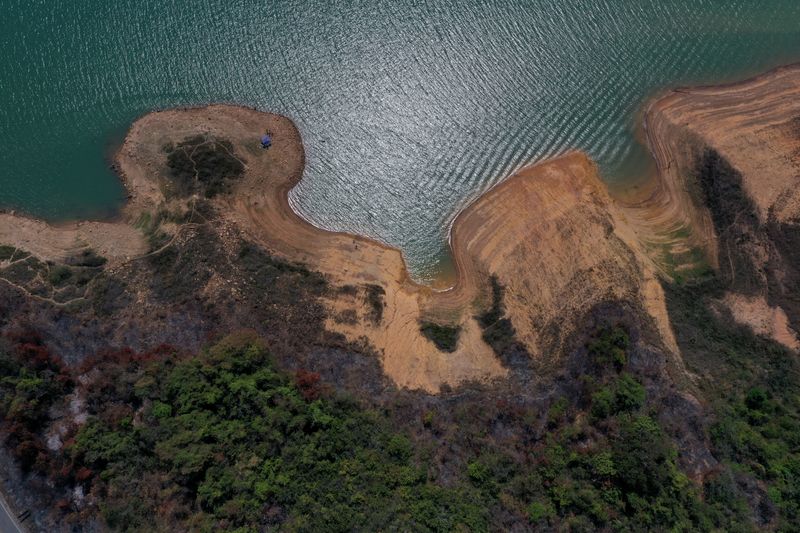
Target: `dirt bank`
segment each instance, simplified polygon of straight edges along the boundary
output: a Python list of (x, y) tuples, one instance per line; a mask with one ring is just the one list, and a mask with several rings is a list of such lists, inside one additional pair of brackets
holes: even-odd
[[(644, 192), (626, 207), (625, 213), (664, 271), (674, 276), (701, 270), (705, 264), (714, 267), (742, 298), (730, 297), (735, 311), (745, 301), (760, 301), (765, 312), (786, 313), (791, 326), (796, 330), (800, 322), (800, 309), (795, 296), (800, 285), (800, 273), (797, 268), (800, 229), (800, 66), (791, 66), (778, 69), (752, 79), (730, 85), (675, 89), (653, 102), (646, 113), (647, 138), (659, 170)], [(752, 325), (752, 312), (733, 312), (734, 316)], [(772, 336), (786, 343), (786, 335)], [(756, 331), (775, 333), (773, 327)]]
[[(516, 340), (531, 357), (555, 359), (585, 310), (605, 301), (626, 300), (649, 313), (665, 347), (677, 354), (656, 272), (623, 215), (610, 198), (594, 164), (583, 154), (573, 153), (522, 170), (478, 199), (457, 217), (451, 234), (457, 277), (454, 288), (439, 292), (412, 282), (400, 251), (364, 237), (322, 230), (301, 219), (290, 207), (287, 195), (303, 176), (304, 152), (299, 133), (290, 119), (236, 106), (216, 105), (207, 107), (153, 112), (134, 122), (114, 162), (131, 196), (118, 223), (78, 224), (71, 230), (50, 228), (41, 223), (4, 220), (0, 241), (15, 243), (46, 259), (67, 252), (74, 241), (87, 243), (105, 256), (130, 258), (144, 253), (144, 233), (175, 238), (182, 224), (156, 214), (196, 209), (205, 199), (174, 194), (166, 152), (188, 139), (230, 141), (232, 154), (245, 170), (229, 191), (210, 200), (225, 220), (220, 225), (233, 224), (254, 241), (281, 257), (324, 273), (339, 290), (326, 298), (329, 314), (327, 327), (354, 342), (366, 340), (379, 352), (385, 372), (400, 386), (436, 392), (442, 385), (502, 378), (507, 372), (492, 348), (483, 341), (483, 329), (475, 318), (491, 306), (490, 278), (494, 276), (504, 288), (503, 313), (512, 323)], [(421, 320), (461, 328), (455, 352), (442, 351), (420, 331)], [(270, 131), (275, 142), (269, 150), (260, 148), (260, 134)]]
[(91, 249), (98, 254), (110, 260), (126, 260), (141, 254), (146, 248), (146, 243), (141, 233), (129, 225), (110, 222), (78, 222), (53, 225), (34, 219), (7, 213), (0, 213), (0, 244), (17, 247), (29, 251), (41, 259), (59, 261), (78, 254), (87, 249)]

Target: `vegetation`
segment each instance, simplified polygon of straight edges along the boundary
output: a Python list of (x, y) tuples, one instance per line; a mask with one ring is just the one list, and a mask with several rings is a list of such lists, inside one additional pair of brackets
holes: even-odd
[(167, 164), (172, 187), (178, 196), (189, 196), (196, 194), (209, 198), (230, 191), (231, 181), (241, 177), (244, 171), (244, 165), (234, 153), (233, 145), (228, 140), (219, 140), (212, 137), (196, 136), (185, 139), (176, 146), (166, 145), (163, 150), (167, 153)]
[(320, 531), (417, 529), (445, 531), (487, 529), (488, 518), (477, 491), (467, 484), (447, 488), (431, 483), (408, 438), (390, 428), (385, 419), (347, 399), (333, 396), (321, 385), (319, 375), (301, 370), (292, 375), (277, 370), (264, 346), (248, 336), (227, 339), (200, 355), (178, 358), (170, 351), (165, 356), (121, 356), (95, 363), (103, 378), (86, 391), (90, 417), (66, 449), (73, 472), (83, 473), (75, 481), (100, 498), (99, 512), (112, 530), (172, 529), (177, 524), (192, 530), (235, 529), (252, 532), (278, 523), (291, 530)]
[(66, 263), (78, 267), (96, 268), (105, 265), (107, 261), (107, 259), (97, 254), (94, 250), (87, 248), (71, 258), (67, 259)]
[(27, 252), (10, 246), (1, 246), (0, 251), (6, 258), (7, 263), (0, 267), (0, 278), (4, 279), (32, 295), (62, 304), (82, 300), (87, 297), (95, 280), (102, 277), (103, 267), (107, 260), (88, 248), (61, 263), (41, 261)]
[(51, 407), (72, 390), (72, 381), (61, 360), (50, 353), (38, 336), (32, 333), (19, 333), (11, 337), (11, 342), (0, 343), (0, 419), (8, 436), (5, 443), (24, 471), (34, 470), (39, 473), (47, 473), (49, 464), (45, 444), (41, 432), (49, 423), (48, 413)]
[(505, 315), (505, 310), (503, 302), (504, 288), (499, 282), (497, 276), (493, 275), (490, 279), (492, 298), (492, 302), (490, 308), (485, 312), (476, 318), (484, 331), (483, 336), (484, 341), (493, 348), (496, 353), (501, 354), (507, 351), (516, 344), (516, 332), (510, 320)]
[[(599, 330), (585, 347), (593, 377), (584, 381), (577, 400), (560, 397), (551, 402), (543, 437), (531, 437), (531, 424), (539, 416), (537, 407), (488, 406), (480, 395), (448, 415), (447, 402), (417, 418), (369, 406), (332, 391), (317, 373), (301, 369), (291, 372), (279, 370), (265, 345), (247, 333), (230, 337), (199, 354), (184, 354), (166, 347), (142, 355), (120, 351), (95, 358), (75, 372), (95, 378), (81, 385), (47, 355), (47, 365), (27, 367), (20, 360), (28, 356), (19, 350), (2, 353), (4, 424), (29, 419), (18, 454), (25, 464), (48, 476), (57, 487), (80, 487), (94, 498), (90, 506), (112, 530), (219, 530), (256, 531), (276, 527), (296, 531), (407, 530), (436, 531), (480, 531), (505, 528), (522, 520), (532, 527), (572, 530), (710, 529), (732, 526), (737, 516), (702, 501), (699, 490), (677, 469), (675, 448), (650, 411), (642, 384), (615, 351), (631, 343), (622, 327)], [(64, 448), (47, 452), (41, 440), (48, 412), (72, 391), (85, 398), (89, 418), (64, 435)], [(449, 442), (464, 447), (447, 475), (432, 450), (445, 433)], [(485, 433), (489, 419), (503, 424), (517, 440), (498, 439)], [(68, 522), (79, 511), (71, 500), (58, 504)], [(763, 410), (765, 398), (753, 393), (749, 404)], [(720, 484), (713, 494), (724, 494), (728, 485)]]
[(433, 342), (440, 351), (449, 352), (454, 352), (457, 346), (461, 330), (461, 326), (453, 326), (441, 325), (430, 322), (423, 322), (420, 326), (420, 330), (427, 338)]
[(370, 308), (370, 313), (369, 315), (372, 322), (377, 325), (382, 322), (385, 305), (384, 296), (385, 298), (385, 291), (383, 287), (374, 284), (366, 285), (366, 300)]
[(724, 491), (714, 489), (720, 504), (729, 508), (738, 506), (748, 495), (748, 479), (756, 479), (767, 486), (766, 492), (750, 491), (749, 497), (757, 500), (757, 524), (766, 524), (777, 518), (779, 530), (791, 531), (800, 521), (800, 403), (800, 367), (796, 356), (773, 341), (757, 336), (730, 320), (720, 319), (709, 310), (709, 299), (722, 296), (723, 287), (713, 278), (684, 287), (672, 287), (668, 293), (669, 308), (689, 369), (699, 376), (704, 397), (712, 403), (717, 418), (710, 431), (714, 454), (729, 467), (728, 488)]
[(16, 248), (12, 246), (8, 245), (0, 245), (0, 261), (5, 261), (14, 259), (18, 252), (22, 252)]
[[(4, 329), (0, 342), (0, 427), (6, 446), (21, 467), (45, 480), (60, 524), (81, 523), (98, 516), (111, 530), (468, 531), (540, 529), (566, 531), (745, 531), (762, 528), (791, 531), (800, 520), (800, 365), (794, 355), (710, 310), (731, 283), (748, 289), (758, 280), (748, 274), (735, 281), (724, 271), (725, 284), (705, 271), (666, 288), (670, 315), (685, 360), (708, 407), (697, 422), (674, 419), (685, 413), (671, 405), (679, 395), (662, 367), (664, 355), (646, 344), (638, 317), (617, 318), (612, 305), (586, 311), (592, 331), (581, 333), (553, 380), (525, 380), (535, 368), (528, 357), (508, 357), (520, 349), (504, 306), (504, 286), (493, 276), (489, 309), (477, 317), (486, 340), (509, 367), (509, 380), (488, 387), (472, 386), (434, 396), (392, 389), (382, 375), (376, 358), (351, 354), (345, 341), (325, 336), (325, 307), (317, 300), (331, 289), (322, 275), (276, 258), (247, 242), (222, 244), (207, 224), (188, 224), (173, 241), (160, 230), (163, 221), (211, 220), (213, 213), (202, 200), (185, 214), (149, 213), (136, 223), (149, 238), (153, 254), (131, 266), (128, 278), (103, 272), (104, 259), (89, 250), (60, 265), (43, 262), (14, 247), (0, 247), (0, 275), (32, 294), (62, 302), (77, 298), (89, 303), (80, 323), (60, 310), (34, 318), (63, 334), (65, 328), (110, 326), (108, 319), (134, 301), (127, 281), (154, 295), (157, 311), (198, 337), (244, 325), (256, 328), (269, 344), (248, 333), (230, 337), (197, 354), (164, 346), (142, 353), (126, 350), (99, 353), (78, 367), (67, 367), (35, 332)], [(225, 143), (198, 137), (166, 149), (176, 185), (187, 194), (218, 194), (237, 175)], [(747, 215), (730, 168), (712, 154), (706, 154), (700, 183), (718, 227), (739, 223), (726, 247), (767, 230), (718, 214), (737, 206)], [(679, 467), (694, 450), (680, 437), (688, 435), (712, 446), (702, 483), (690, 480)], [(383, 322), (386, 293), (378, 284), (334, 289), (365, 301), (374, 324)], [(426, 322), (419, 329), (443, 351), (455, 350), (460, 328)], [(209, 297), (198, 290), (217, 276), (218, 285), (236, 289)], [(0, 325), (8, 324), (15, 309), (0, 301)], [(204, 164), (217, 170), (200, 175)]]

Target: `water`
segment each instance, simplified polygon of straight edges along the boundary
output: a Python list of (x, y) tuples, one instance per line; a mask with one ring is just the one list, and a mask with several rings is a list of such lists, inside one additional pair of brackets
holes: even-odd
[(0, 35), (0, 204), (50, 219), (101, 217), (114, 213), (124, 194), (108, 166), (108, 155), (132, 119), (153, 108), (218, 101), (237, 102), (288, 115), (298, 123), (306, 145), (308, 164), (304, 181), (292, 192), (291, 202), (302, 215), (320, 226), (369, 235), (402, 248), (416, 278), (429, 281), (444, 263), (447, 227), (459, 208), (522, 165), (573, 148), (584, 149), (600, 162), (605, 179), (613, 183), (638, 174), (648, 158), (633, 136), (641, 103), (665, 86), (731, 80), (800, 58), (800, 4), (795, 0), (617, 0), (384, 0), (196, 1), (3, 0)]

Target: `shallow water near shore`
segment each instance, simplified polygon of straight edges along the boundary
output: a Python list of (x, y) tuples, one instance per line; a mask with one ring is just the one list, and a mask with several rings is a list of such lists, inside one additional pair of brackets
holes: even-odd
[(301, 129), (307, 153), (306, 176), (290, 197), (300, 214), (322, 227), (365, 234), (402, 248), (414, 276), (428, 282), (447, 270), (446, 233), (452, 219), (465, 204), (524, 164), (579, 147), (599, 161), (605, 179), (616, 185), (642, 175), (649, 157), (633, 136), (644, 100), (668, 86), (731, 81), (800, 58), (800, 5), (796, 0), (730, 1), (691, 0), (624, 2), (593, 0), (484, 2), (480, 0), (278, 1), (195, 1), (84, 2), (12, 0), (5, 2), (0, 29), (0, 205), (53, 220), (110, 216), (123, 200), (123, 189), (108, 167), (108, 150), (134, 118), (154, 108), (220, 101), (235, 102), (290, 116)]

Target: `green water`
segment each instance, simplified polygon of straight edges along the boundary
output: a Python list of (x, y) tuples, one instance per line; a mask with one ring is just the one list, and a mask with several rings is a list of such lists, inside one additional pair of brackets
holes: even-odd
[(194, 1), (4, 0), (0, 24), (0, 205), (51, 219), (108, 216), (121, 204), (123, 191), (108, 167), (108, 156), (133, 118), (154, 108), (219, 101), (237, 102), (291, 116), (301, 129), (309, 158), (305, 179), (291, 194), (292, 203), (301, 214), (322, 227), (367, 234), (402, 248), (416, 277), (429, 280), (441, 265), (448, 225), (460, 207), (520, 166), (574, 147), (586, 150), (600, 162), (607, 181), (621, 180), (642, 171), (648, 156), (632, 139), (638, 112), (646, 98), (666, 86), (734, 80), (800, 58), (800, 4), (795, 0), (638, 0), (481, 1), (477, 0), (263, 1)]

